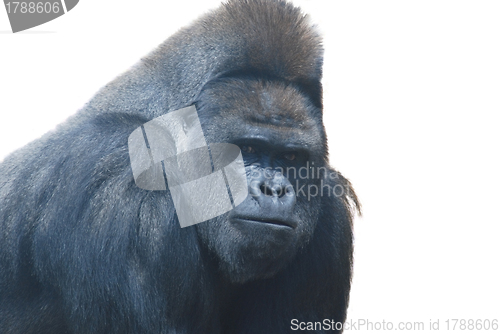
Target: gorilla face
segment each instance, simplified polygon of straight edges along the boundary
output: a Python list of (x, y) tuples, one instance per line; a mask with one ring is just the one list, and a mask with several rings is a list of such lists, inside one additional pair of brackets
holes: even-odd
[(272, 276), (289, 263), (295, 255), (312, 237), (320, 211), (320, 200), (316, 197), (304, 195), (308, 185), (319, 184), (319, 177), (301, 177), (308, 168), (326, 166), (325, 161), (327, 155), (323, 125), (313, 115), (317, 110), (296, 87), (280, 82), (249, 79), (225, 78), (208, 84), (203, 91), (197, 104), (199, 115), (208, 143), (225, 142), (240, 146), (245, 164), (249, 194), (245, 201), (228, 213), (196, 226), (200, 240), (218, 259), (219, 267), (229, 280), (236, 283)]

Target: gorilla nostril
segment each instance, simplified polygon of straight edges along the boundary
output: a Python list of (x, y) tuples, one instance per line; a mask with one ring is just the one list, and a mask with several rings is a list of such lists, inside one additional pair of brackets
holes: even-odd
[(286, 189), (283, 187), (281, 186), (276, 188), (276, 194), (278, 198), (279, 198), (283, 197), (286, 193)]
[(264, 183), (260, 185), (260, 190), (264, 195), (268, 196), (272, 196), (272, 190)]

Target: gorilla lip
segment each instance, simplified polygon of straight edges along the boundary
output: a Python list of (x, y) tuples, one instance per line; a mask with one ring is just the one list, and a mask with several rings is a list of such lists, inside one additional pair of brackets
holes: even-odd
[(296, 229), (297, 223), (292, 220), (291, 221), (287, 221), (275, 219), (258, 218), (248, 217), (237, 217), (232, 219), (233, 221), (237, 221), (245, 223), (251, 223), (264, 224), (277, 227), (283, 227), (292, 229)]

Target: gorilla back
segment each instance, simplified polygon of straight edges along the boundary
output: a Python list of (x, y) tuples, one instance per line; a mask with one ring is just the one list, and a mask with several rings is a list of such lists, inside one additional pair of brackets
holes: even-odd
[[(352, 257), (352, 216), (360, 206), (348, 180), (329, 166), (325, 132), (322, 117), (322, 56), (321, 39), (298, 9), (281, 0), (233, 0), (176, 33), (131, 69), (100, 90), (82, 110), (55, 130), (7, 157), (0, 167), (0, 333), (287, 333), (292, 331), (292, 318), (301, 321), (345, 320), (350, 286)], [(231, 211), (196, 225), (180, 228), (170, 191), (150, 191), (139, 188), (135, 183), (128, 151), (128, 137), (137, 128), (156, 117), (195, 104), (207, 143), (231, 143), (240, 146), (245, 166), (249, 195)], [(330, 331), (326, 325), (319, 332)]]

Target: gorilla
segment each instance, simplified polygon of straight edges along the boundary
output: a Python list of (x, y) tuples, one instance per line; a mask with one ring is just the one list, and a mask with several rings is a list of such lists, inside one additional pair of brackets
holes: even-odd
[[(282, 0), (231, 0), (172, 36), (133, 67), (100, 90), (79, 112), (51, 132), (8, 156), (0, 165), (0, 333), (290, 333), (293, 318), (304, 322), (345, 321), (350, 286), (353, 248), (352, 221), (360, 206), (349, 181), (329, 166), (326, 139), (322, 118), (322, 53), (321, 38), (301, 10)], [(248, 184), (248, 196), (230, 211), (198, 224), (181, 228), (170, 190), (152, 191), (137, 187), (132, 171), (127, 139), (135, 129), (161, 115), (194, 105), (207, 143), (230, 143), (240, 147)], [(324, 326), (315, 332), (341, 332)]]

